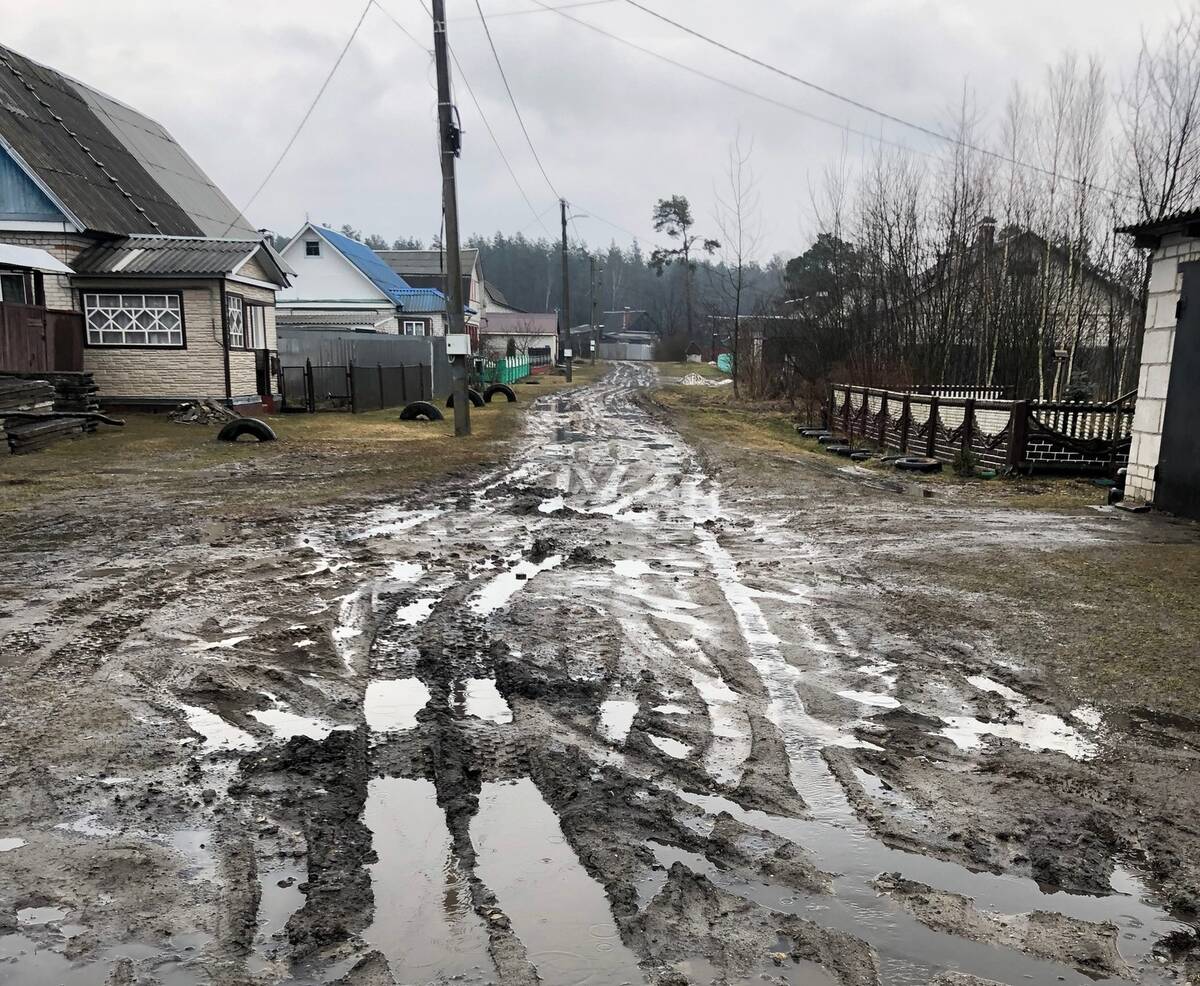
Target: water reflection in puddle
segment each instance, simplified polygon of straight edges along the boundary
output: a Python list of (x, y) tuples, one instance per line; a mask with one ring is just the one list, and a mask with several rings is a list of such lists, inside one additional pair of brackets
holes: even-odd
[(353, 725), (345, 724), (339, 725), (323, 720), (294, 713), (280, 709), (252, 710), (249, 715), (272, 730), (277, 738), (285, 741), (297, 736), (303, 736), (319, 741), (324, 740), (332, 731), (353, 729)]
[(434, 785), (430, 781), (395, 778), (371, 779), (363, 821), (371, 831), (378, 861), (369, 867), (375, 904), (374, 918), (362, 937), (387, 956), (394, 979), (401, 983), (422, 983), (479, 973), (491, 977), (496, 974), (488, 954), (487, 933), (473, 909), (468, 886), (453, 854), (443, 811), (437, 805)]
[(257, 749), (258, 744), (253, 736), (228, 722), (220, 716), (202, 707), (181, 704), (188, 727), (203, 737), (202, 749), (206, 753), (219, 750), (246, 751)]
[(691, 747), (687, 744), (671, 738), (648, 734), (650, 741), (662, 752), (674, 759), (684, 759), (691, 753)]
[(498, 724), (507, 724), (513, 722), (513, 714), (506, 700), (500, 695), (494, 679), (471, 678), (455, 683), (449, 696), (450, 707), (462, 714)]
[(386, 679), (371, 681), (366, 690), (364, 702), (364, 713), (369, 728), (375, 732), (395, 732), (413, 729), (417, 724), (417, 714), (430, 700), (430, 691), (419, 678), (412, 677), (401, 679)]
[(603, 888), (588, 876), (563, 837), (556, 815), (529, 779), (508, 783), (484, 783), (478, 812), (471, 824), (471, 835), (478, 854), (476, 873), (497, 896), (545, 986), (576, 986), (584, 982), (615, 984), (644, 982), (635, 957), (620, 940)]
[(556, 567), (562, 563), (562, 555), (551, 555), (539, 563), (523, 561), (494, 577), (472, 596), (469, 605), (472, 611), (481, 616), (489, 615), (501, 607), (530, 580), (538, 574)]
[(0, 853), (13, 851), (21, 848), (27, 844), (25, 839), (15, 838), (0, 838)]
[(627, 737), (638, 710), (638, 702), (629, 700), (611, 699), (603, 702), (600, 707), (600, 728), (606, 739), (615, 744), (623, 744)]

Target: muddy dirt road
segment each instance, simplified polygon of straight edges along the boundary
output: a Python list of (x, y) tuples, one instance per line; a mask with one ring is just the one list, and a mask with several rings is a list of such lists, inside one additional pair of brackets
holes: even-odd
[[(618, 364), (600, 382), (539, 402), (508, 466), (374, 509), (195, 535), (159, 533), (157, 551), (120, 530), (89, 534), (90, 563), (30, 530), (18, 538), (10, 578), (38, 588), (0, 614), (8, 650), (1, 658), (0, 984), (347, 983), (652, 984), (721, 983), (856, 984), (1178, 982), (1194, 977), (1196, 738), (1184, 720), (1163, 724), (1155, 741), (1129, 735), (1101, 709), (1036, 676), (995, 641), (905, 618), (883, 573), (867, 587), (848, 580), (851, 551), (927, 552), (938, 541), (913, 517), (905, 534), (862, 544), (820, 521), (833, 507), (869, 526), (902, 510), (892, 494), (857, 476), (815, 471), (799, 493), (723, 487), (702, 457), (644, 399), (654, 369)], [(1106, 515), (1074, 522), (1026, 513), (1000, 521), (985, 512), (959, 521), (957, 545), (985, 531), (1055, 541), (1122, 537)]]

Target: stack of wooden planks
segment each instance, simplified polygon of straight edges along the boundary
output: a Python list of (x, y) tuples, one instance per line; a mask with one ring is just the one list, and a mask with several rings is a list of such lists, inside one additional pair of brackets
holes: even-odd
[[(61, 440), (82, 434), (92, 423), (85, 420), (68, 418), (54, 419), (24, 419), (17, 417), (0, 417), (10, 450), (14, 454), (23, 454), (38, 450)], [(47, 380), (5, 376), (0, 376), (0, 413), (12, 411), (25, 411), (47, 413), (57, 410), (55, 386)]]

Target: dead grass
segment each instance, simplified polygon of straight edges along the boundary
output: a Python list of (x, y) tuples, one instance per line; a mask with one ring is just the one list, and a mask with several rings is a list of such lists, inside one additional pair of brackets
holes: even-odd
[[(812, 459), (827, 465), (836, 461), (818, 441), (801, 436), (795, 431), (796, 411), (784, 402), (753, 402), (736, 400), (729, 389), (667, 386), (654, 391), (653, 399), (680, 418), (682, 426), (700, 439), (749, 452), (771, 452)], [(1107, 490), (1075, 478), (1049, 477), (1021, 477), (989, 480), (956, 476), (948, 466), (941, 473), (899, 476), (893, 465), (873, 459), (857, 464), (884, 477), (899, 478), (975, 502), (1017, 509), (1062, 511), (1084, 509), (1107, 502)]]
[(709, 379), (729, 379), (729, 375), (716, 367), (707, 363), (656, 362), (654, 365), (657, 369), (661, 377), (669, 379), (678, 379), (693, 373)]
[(576, 367), (571, 386), (561, 376), (539, 376), (537, 384), (517, 383), (518, 404), (499, 401), (471, 412), (472, 435), (456, 440), (451, 411), (443, 422), (400, 422), (397, 409), (362, 413), (279, 414), (266, 417), (280, 441), (225, 443), (216, 441), (217, 428), (171, 422), (165, 414), (127, 413), (125, 428), (102, 427), (97, 433), (23, 456), (0, 456), (0, 514), (69, 501), (72, 496), (106, 494), (115, 497), (179, 493), (201, 498), (231, 516), (250, 516), (427, 486), (439, 478), (502, 456), (526, 409), (538, 397), (587, 384), (606, 368)]

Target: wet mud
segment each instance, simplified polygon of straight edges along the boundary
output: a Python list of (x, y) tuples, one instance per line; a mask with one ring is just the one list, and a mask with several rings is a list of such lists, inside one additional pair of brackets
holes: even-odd
[[(1179, 780), (1198, 767), (1195, 722), (1115, 714), (1047, 678), (1003, 642), (926, 618), (907, 620), (898, 558), (929, 550), (931, 523), (903, 504), (905, 493), (822, 467), (789, 464), (735, 477), (717, 449), (699, 449), (647, 399), (654, 368), (617, 364), (598, 383), (537, 401), (509, 461), (414, 498), (195, 533), (166, 526), (151, 549), (69, 513), (14, 533), (10, 583), (31, 587), (4, 605), (0, 724), (0, 983), (273, 984), (776, 984), (1166, 983), (1197, 981), (1197, 789)], [(1067, 521), (1026, 513), (1004, 521), (1044, 546), (1120, 536), (1109, 517)], [(997, 518), (960, 509), (954, 517), (960, 547)], [(881, 535), (867, 548), (853, 531), (874, 527)]]

